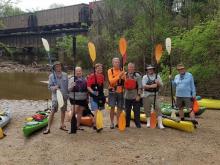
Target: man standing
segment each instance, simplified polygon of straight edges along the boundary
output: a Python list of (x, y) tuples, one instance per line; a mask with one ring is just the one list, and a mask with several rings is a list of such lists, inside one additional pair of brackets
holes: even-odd
[(133, 107), (134, 114), (134, 118), (135, 124), (137, 128), (141, 128), (140, 119), (140, 106), (141, 106), (140, 102), (142, 91), (142, 80), (141, 75), (137, 72), (135, 72), (135, 64), (133, 63), (128, 63), (128, 71), (125, 75), (125, 81), (124, 85), (125, 91), (124, 95), (125, 101), (126, 119), (126, 127), (130, 127), (130, 123), (131, 109)]
[(59, 61), (55, 61), (53, 65), (53, 74), (52, 72), (49, 76), (49, 82), (48, 87), (49, 89), (52, 93), (52, 106), (50, 115), (49, 116), (48, 125), (47, 129), (42, 133), (46, 134), (50, 133), (51, 125), (54, 117), (55, 111), (56, 113), (58, 109), (57, 92), (58, 88), (61, 92), (63, 96), (64, 104), (62, 108), (61, 109), (61, 120), (60, 129), (66, 131), (67, 131), (66, 127), (64, 124), (65, 112), (67, 109), (68, 88), (68, 78), (66, 73), (62, 72), (62, 66), (60, 62)]
[(156, 101), (155, 99), (154, 101), (155, 93), (157, 97), (158, 96), (158, 94), (159, 88), (163, 86), (163, 84), (159, 74), (155, 74), (155, 67), (151, 65), (148, 65), (146, 69), (147, 73), (144, 76), (142, 80), (143, 90), (144, 88), (143, 98), (143, 102), (144, 108), (147, 118), (147, 126), (149, 129), (150, 125), (150, 119), (151, 107), (154, 106), (154, 102), (155, 101), (155, 109), (154, 110), (156, 111), (158, 118), (158, 127), (161, 129), (165, 128), (164, 127), (162, 123), (162, 115), (159, 103), (157, 98), (156, 96)]
[[(183, 119), (184, 121), (184, 115), (183, 108), (185, 107), (190, 110), (190, 117), (193, 119), (195, 119), (195, 115), (193, 111), (192, 110), (192, 99), (195, 98), (196, 94), (195, 86), (193, 77), (191, 73), (187, 72), (183, 64), (178, 64), (177, 67), (179, 74), (175, 76), (174, 81), (173, 79), (173, 84), (176, 88), (176, 103), (179, 110), (179, 115), (182, 121)], [(171, 78), (171, 76), (168, 77)]]
[(118, 123), (118, 119), (123, 108), (123, 87), (124, 71), (120, 70), (120, 59), (115, 57), (115, 58), (112, 59), (112, 63), (113, 67), (108, 70), (109, 89), (109, 106), (111, 107), (110, 114), (111, 125), (110, 126), (111, 129), (114, 129), (114, 120), (115, 106), (117, 106), (117, 121)]

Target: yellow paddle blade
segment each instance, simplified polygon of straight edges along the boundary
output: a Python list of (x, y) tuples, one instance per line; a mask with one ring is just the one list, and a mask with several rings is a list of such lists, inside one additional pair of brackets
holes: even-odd
[(99, 110), (98, 109), (96, 116), (96, 128), (99, 129), (103, 128), (103, 115), (101, 111)]
[(166, 49), (169, 55), (170, 55), (171, 51), (171, 39), (170, 38), (166, 38), (165, 45), (166, 45)]
[(155, 50), (155, 58), (157, 62), (157, 64), (158, 64), (161, 58), (163, 51), (162, 45), (161, 44), (157, 44)]
[(91, 42), (89, 42), (88, 45), (89, 53), (90, 57), (93, 62), (96, 60), (96, 52), (95, 45)]
[(0, 128), (0, 139), (1, 139), (5, 136), (1, 127)]
[(57, 97), (58, 105), (58, 109), (62, 108), (64, 104), (63, 96), (60, 90), (58, 88), (57, 93)]
[(126, 126), (126, 122), (125, 113), (124, 111), (122, 112), (121, 113), (119, 117), (118, 125), (118, 129), (121, 131), (124, 131)]
[(127, 40), (126, 42), (125, 38), (121, 37), (123, 38), (120, 38), (119, 43), (119, 49), (122, 56), (124, 56), (126, 52), (127, 46)]

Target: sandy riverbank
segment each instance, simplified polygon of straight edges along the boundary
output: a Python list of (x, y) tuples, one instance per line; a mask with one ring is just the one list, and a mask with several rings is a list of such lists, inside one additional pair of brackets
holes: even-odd
[[(127, 164), (186, 164), (219, 164), (220, 158), (220, 129), (219, 125), (220, 119), (220, 110), (208, 110), (198, 119), (200, 123), (197, 130), (192, 134), (168, 128), (164, 130), (154, 129), (148, 129), (143, 124), (141, 129), (136, 129), (132, 122), (132, 127), (128, 129), (124, 132), (120, 132), (115, 129), (113, 130), (109, 129), (109, 124), (108, 111), (104, 111), (105, 121), (105, 127), (103, 132), (98, 134), (90, 128), (86, 127), (84, 131), (81, 131), (76, 134), (72, 135), (58, 129), (59, 125), (60, 117), (58, 112), (56, 115), (51, 134), (47, 135), (43, 135), (41, 130), (34, 134), (29, 138), (24, 137), (21, 130), (25, 117), (31, 116), (35, 111), (45, 109), (47, 106), (47, 102), (43, 101), (13, 100), (0, 100), (0, 105), (9, 104), (12, 110), (13, 118), (8, 126), (4, 130), (8, 136), (1, 140), (0, 141), (0, 164), (5, 165), (47, 164), (54, 164), (56, 165), (67, 164), (71, 165), (76, 164), (116, 164)], [(68, 127), (70, 125), (66, 123)]]

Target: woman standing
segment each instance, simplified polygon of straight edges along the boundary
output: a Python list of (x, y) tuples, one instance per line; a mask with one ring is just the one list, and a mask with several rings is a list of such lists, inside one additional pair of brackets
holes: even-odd
[[(76, 76), (70, 78), (68, 87), (69, 93), (70, 102), (72, 106), (72, 115), (77, 115), (77, 129), (80, 130), (84, 130), (80, 128), (80, 122), (83, 111), (87, 106), (88, 102), (87, 101), (87, 82), (85, 78), (84, 79), (82, 69), (81, 67), (77, 67), (76, 66), (75, 71)], [(74, 133), (70, 131), (69, 133)], [(74, 96), (74, 92), (75, 94), (75, 99)], [(75, 113), (74, 110), (74, 108), (75, 109)], [(75, 78), (75, 82), (74, 80)], [(75, 108), (74, 107), (75, 105)]]
[(104, 80), (103, 69), (103, 65), (99, 63), (98, 62), (95, 66), (95, 73), (93, 73), (88, 76), (87, 87), (88, 90), (90, 94), (90, 98), (91, 110), (95, 112), (94, 119), (94, 124), (93, 128), (98, 132), (99, 132), (103, 129), (96, 129), (96, 118), (97, 110), (103, 109), (104, 107), (105, 102), (104, 89), (103, 91), (104, 85)]

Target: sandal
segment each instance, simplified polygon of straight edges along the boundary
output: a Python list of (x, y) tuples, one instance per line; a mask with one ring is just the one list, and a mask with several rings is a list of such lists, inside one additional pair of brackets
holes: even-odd
[(77, 130), (81, 130), (84, 131), (84, 129), (82, 128), (77, 128)]
[(69, 131), (65, 128), (67, 127), (65, 126), (62, 127), (61, 125), (60, 130), (67, 131)]
[(50, 133), (50, 129), (46, 129), (43, 133), (44, 134), (49, 134)]

